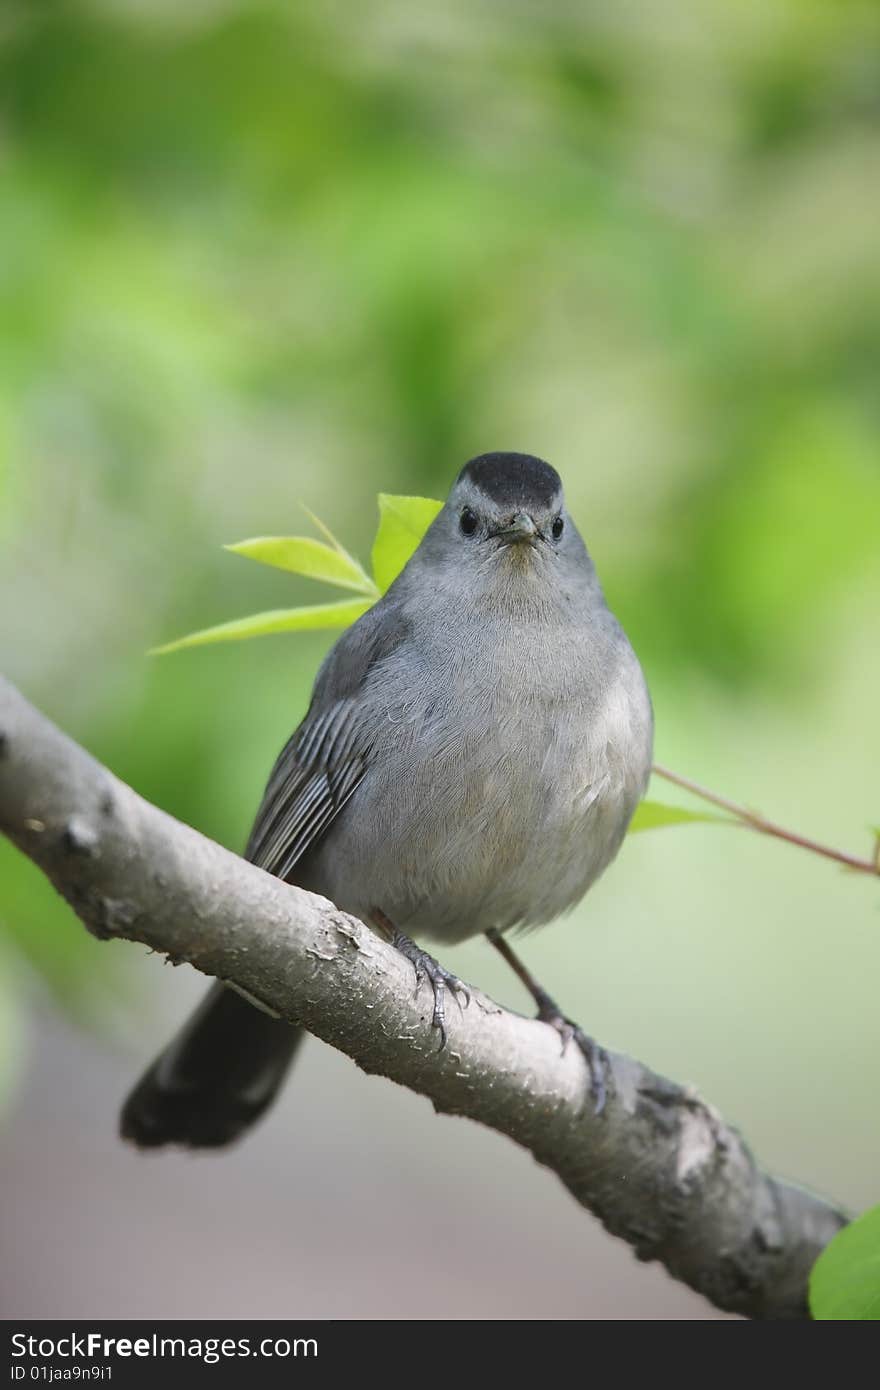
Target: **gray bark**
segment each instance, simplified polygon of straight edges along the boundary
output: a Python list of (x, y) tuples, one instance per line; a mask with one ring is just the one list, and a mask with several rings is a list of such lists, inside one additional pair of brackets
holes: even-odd
[(656, 1260), (719, 1308), (755, 1318), (805, 1318), (808, 1274), (818, 1253), (848, 1219), (842, 1211), (805, 1190), (761, 1172), (741, 1136), (690, 1088), (673, 1083), (625, 1055), (610, 1054), (611, 1091), (604, 1115), (593, 1114), (586, 1063), (574, 1046), (561, 1055), (558, 1035), (544, 1024), (513, 1014), (474, 990), (469, 1008), (449, 1010), (449, 1045), (442, 1053), (430, 1028), (429, 990), (414, 996), (412, 968), (389, 944), (326, 900), (283, 883), (147, 803), (56, 728), (0, 677), (0, 829), (46, 874), (93, 935), (142, 942), (168, 957), (232, 984), (268, 1010), (303, 1026), (359, 1063), (429, 1098), (438, 1112), (467, 1116), (507, 1135), (559, 1176), (574, 1197), (645, 1260)]

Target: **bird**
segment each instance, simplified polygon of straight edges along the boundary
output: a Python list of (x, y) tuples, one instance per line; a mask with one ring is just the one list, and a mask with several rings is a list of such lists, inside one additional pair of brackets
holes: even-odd
[[(514, 952), (509, 935), (547, 924), (574, 907), (615, 857), (650, 776), (654, 725), (651, 701), (639, 659), (606, 601), (590, 554), (566, 506), (561, 478), (551, 464), (529, 454), (493, 451), (467, 461), (412, 557), (381, 599), (340, 636), (319, 669), (308, 710), (274, 763), (245, 851), (245, 858), (287, 882), (320, 894), (390, 937), (434, 991), (431, 1025), (445, 1045), (447, 992), (468, 990), (419, 943), (448, 945), (485, 933), (534, 996), (540, 1018), (559, 1032), (564, 1047), (573, 1038), (588, 1062), (596, 1112), (603, 1110), (608, 1089), (604, 1051), (559, 1009)], [(120, 1134), (139, 1147), (221, 1148), (242, 1136), (272, 1104), (294, 1059), (304, 1030), (265, 1014), (232, 988), (217, 981), (187, 1023), (140, 1079), (121, 1111)]]

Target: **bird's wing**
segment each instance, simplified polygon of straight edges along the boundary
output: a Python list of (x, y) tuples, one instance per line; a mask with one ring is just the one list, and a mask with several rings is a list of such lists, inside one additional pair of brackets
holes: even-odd
[(351, 700), (332, 705), (317, 715), (310, 714), (290, 739), (276, 762), (255, 821), (245, 853), (246, 858), (281, 878), (287, 878), (296, 863), (324, 831), (358, 785), (366, 768), (366, 751), (357, 747), (357, 727), (356, 707)]
[(371, 670), (392, 652), (403, 638), (405, 626), (396, 608), (386, 598), (372, 608), (338, 640), (319, 672), (309, 711), (280, 754), (273, 769), (245, 851), (245, 858), (285, 880), (306, 851), (314, 846), (353, 793), (369, 765), (371, 740), (364, 721), (362, 691)]

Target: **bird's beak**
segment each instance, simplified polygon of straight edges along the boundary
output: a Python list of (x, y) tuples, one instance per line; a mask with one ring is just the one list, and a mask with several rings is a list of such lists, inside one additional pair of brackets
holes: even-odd
[(530, 515), (522, 511), (515, 514), (509, 523), (496, 533), (503, 541), (510, 542), (527, 541), (531, 543), (540, 535), (538, 529)]

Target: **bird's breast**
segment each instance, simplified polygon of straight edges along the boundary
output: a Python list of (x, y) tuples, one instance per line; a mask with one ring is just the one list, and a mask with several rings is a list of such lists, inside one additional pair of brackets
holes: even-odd
[(638, 743), (639, 712), (622, 682), (600, 680), (587, 654), (547, 650), (546, 644), (519, 644), (490, 664), (459, 650), (442, 666), (435, 661), (395, 686), (390, 681), (371, 771), (351, 810), (369, 821), (369, 863), (359, 866), (366, 891), (402, 929), (450, 941), (487, 929), (536, 924), (552, 919), (576, 902), (615, 854), (641, 791), (650, 752)]

